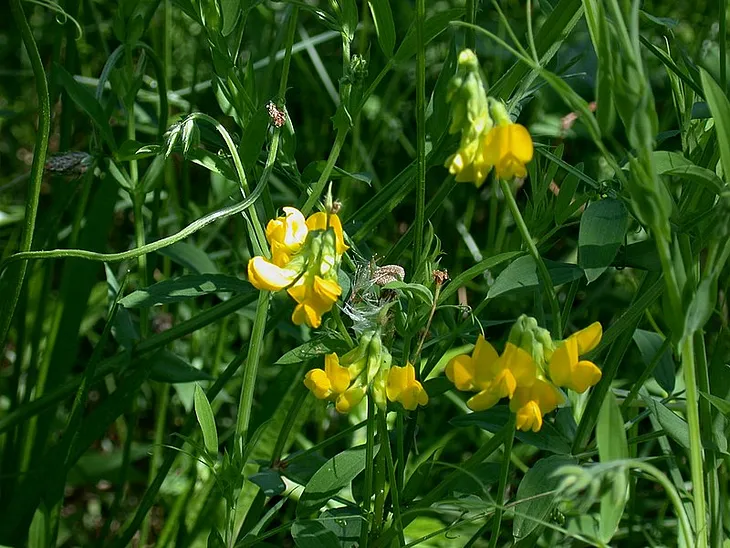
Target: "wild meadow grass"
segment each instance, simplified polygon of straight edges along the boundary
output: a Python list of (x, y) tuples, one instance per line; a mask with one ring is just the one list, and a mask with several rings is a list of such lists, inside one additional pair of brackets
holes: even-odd
[(613, 0), (303, 0), (10, 0), (0, 32), (0, 495), (0, 546), (423, 547), (671, 546), (725, 548), (730, 542), (728, 495), (729, 332), (727, 295), (730, 246), (730, 102), (728, 98), (726, 0), (685, 2)]

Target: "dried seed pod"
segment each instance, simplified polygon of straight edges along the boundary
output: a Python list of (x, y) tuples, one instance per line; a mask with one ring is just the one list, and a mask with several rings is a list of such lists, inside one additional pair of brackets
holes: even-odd
[(45, 165), (45, 171), (52, 174), (61, 175), (76, 177), (83, 175), (86, 171), (89, 165), (91, 165), (93, 158), (90, 154), (80, 151), (72, 151), (64, 153), (56, 154), (47, 159)]
[(405, 271), (400, 265), (388, 265), (376, 268), (371, 278), (372, 282), (380, 286), (383, 286), (394, 281), (403, 281), (405, 277)]
[(271, 123), (276, 127), (279, 128), (285, 125), (287, 119), (286, 112), (278, 107), (273, 101), (269, 101), (266, 106), (269, 115), (271, 119)]

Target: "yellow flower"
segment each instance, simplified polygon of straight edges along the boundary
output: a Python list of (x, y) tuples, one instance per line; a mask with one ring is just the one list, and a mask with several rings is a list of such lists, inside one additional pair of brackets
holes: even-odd
[(565, 401), (560, 391), (547, 381), (538, 379), (529, 387), (521, 387), (517, 388), (510, 402), (510, 410), (516, 414), (516, 426), (518, 430), (538, 432), (541, 428), (543, 423), (543, 415), (551, 412)]
[(359, 385), (351, 385), (352, 378), (350, 369), (340, 365), (338, 355), (334, 353), (325, 356), (325, 369), (312, 369), (306, 375), (304, 381), (305, 386), (319, 399), (334, 401), (336, 410), (341, 413), (347, 413), (361, 401), (365, 394), (365, 389)]
[(495, 176), (501, 179), (510, 179), (514, 177), (524, 178), (527, 174), (525, 165), (533, 159), (533, 144), (530, 134), (523, 125), (512, 123), (497, 125), (489, 131), (483, 141), (483, 162), (495, 167)]
[(322, 212), (318, 212), (311, 215), (306, 221), (307, 228), (312, 231), (317, 230), (325, 230), (331, 227), (334, 231), (336, 239), (336, 251), (337, 255), (343, 255), (349, 248), (344, 242), (344, 235), (342, 225), (339, 217), (335, 214), (329, 214)]
[(349, 387), (351, 381), (349, 369), (340, 365), (339, 358), (336, 353), (332, 353), (325, 356), (325, 369), (312, 369), (306, 375), (304, 381), (305, 386), (319, 399), (333, 399), (346, 391)]
[(339, 297), (342, 291), (336, 280), (325, 279), (317, 275), (311, 276), (304, 275), (294, 286), (290, 287), (287, 291), (298, 303), (292, 315), (292, 321), (297, 325), (306, 324), (311, 327), (316, 328), (321, 325), (322, 315), (330, 311), (332, 307)]
[(365, 389), (361, 386), (353, 386), (337, 397), (335, 404), (335, 407), (338, 412), (344, 414), (348, 413), (353, 408), (361, 402), (365, 395)]
[(278, 291), (291, 285), (301, 273), (304, 265), (303, 261), (291, 261), (283, 267), (275, 264), (261, 256), (256, 256), (251, 259), (248, 264), (248, 278), (251, 284), (259, 290)]
[(576, 332), (558, 346), (551, 356), (549, 364), (549, 371), (551, 379), (556, 386), (569, 388), (581, 394), (599, 381), (602, 375), (601, 370), (593, 363), (587, 360), (580, 360), (579, 356), (593, 350), (599, 343), (602, 336), (602, 326), (598, 321), (580, 331)]
[(428, 402), (428, 396), (420, 382), (416, 380), (414, 366), (409, 363), (404, 367), (394, 366), (390, 368), (386, 383), (386, 392), (388, 400), (401, 403), (406, 410), (415, 410), (418, 405), (425, 406)]
[(517, 387), (529, 387), (535, 382), (537, 373), (536, 366), (531, 356), (524, 350), (508, 342), (502, 355), (498, 356), (495, 349), (480, 335), (471, 356), (464, 355), (453, 358), (446, 367), (447, 377), (461, 390), (477, 391), (478, 393), (468, 400), (467, 404), (472, 410), (477, 411), (485, 410), (492, 407), (501, 399), (505, 397), (512, 398)]
[(450, 173), (455, 176), (456, 182), (472, 182), (478, 187), (482, 186), (493, 165), (486, 159), (484, 144), (484, 134), (480, 134), (474, 139), (461, 145), (457, 152), (447, 159), (445, 167), (448, 167)]
[(306, 220), (300, 211), (292, 207), (284, 207), (285, 216), (270, 220), (266, 228), (266, 237), (270, 245), (272, 254), (272, 262), (278, 266), (283, 266), (291, 260), (292, 255), (296, 254), (301, 248), (305, 242), (309, 229)]
[(276, 291), (287, 288), (290, 295), (298, 303), (292, 315), (292, 321), (298, 325), (306, 324), (315, 328), (321, 325), (322, 315), (330, 310), (342, 292), (337, 280), (337, 269), (341, 256), (349, 248), (344, 242), (344, 234), (340, 220), (335, 214), (315, 213), (306, 220), (300, 211), (291, 207), (284, 207), (285, 215), (269, 222), (266, 229), (266, 235), (271, 251), (271, 260), (261, 256), (253, 257), (248, 264), (248, 279), (259, 290)]

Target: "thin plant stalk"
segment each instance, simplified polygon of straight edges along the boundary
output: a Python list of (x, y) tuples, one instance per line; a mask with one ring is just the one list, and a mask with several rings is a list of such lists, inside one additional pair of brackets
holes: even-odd
[(504, 498), (509, 472), (513, 442), (515, 433), (515, 425), (516, 415), (511, 412), (507, 427), (509, 430), (504, 441), (504, 451), (495, 503), (495, 511), (492, 523), (490, 543), (488, 548), (493, 548), (497, 547), (504, 507)]
[(527, 247), (537, 266), (538, 273), (543, 290), (547, 296), (549, 301), (552, 316), (551, 320), (551, 332), (552, 336), (555, 340), (562, 338), (562, 327), (560, 307), (557, 298), (549, 272), (537, 248), (526, 224), (522, 216), (511, 189), (507, 181), (500, 180), (500, 186), (511, 213), (524, 242)]
[[(29, 252), (32, 245), (44, 168), (48, 147), (51, 113), (47, 78), (33, 34), (24, 13), (21, 0), (10, 0), (10, 6), (15, 25), (19, 31), (33, 71), (38, 99), (38, 126), (30, 175), (26, 197), (25, 212), (21, 240), (19, 248), (20, 252)], [(15, 271), (10, 272), (7, 279), (12, 288), (8, 292), (7, 305), (3, 307), (0, 316), (0, 352), (4, 348), (14, 313), (22, 288), (27, 266), (27, 262), (22, 262)]]
[(417, 166), (415, 203), (415, 222), (413, 272), (416, 273), (422, 262), (424, 254), (424, 240), (426, 180), (426, 132), (425, 121), (426, 115), (425, 68), (425, 38), (424, 33), (425, 11), (425, 0), (416, 0), (416, 18), (415, 23), (417, 48), (416, 61), (416, 112)]

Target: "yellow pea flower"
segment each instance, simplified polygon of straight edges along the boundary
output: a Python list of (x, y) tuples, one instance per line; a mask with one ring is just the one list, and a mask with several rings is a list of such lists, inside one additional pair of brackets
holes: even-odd
[(557, 346), (550, 359), (549, 366), (549, 371), (551, 379), (556, 386), (568, 388), (582, 394), (590, 387), (598, 383), (602, 375), (601, 370), (593, 363), (587, 360), (580, 360), (580, 355), (589, 352), (599, 344), (602, 336), (602, 326), (598, 321), (574, 334)]
[(510, 179), (514, 177), (524, 178), (527, 174), (525, 165), (533, 159), (533, 142), (527, 129), (519, 124), (509, 123), (504, 125), (497, 125), (488, 132), (483, 141), (483, 161), (485, 165), (494, 166), (496, 178), (505, 179)]
[(252, 285), (260, 290), (277, 291), (285, 288), (289, 286), (301, 275), (304, 264), (301, 260), (297, 261), (293, 260), (283, 266), (279, 266), (261, 256), (256, 256), (251, 259), (248, 264), (248, 278)]
[(418, 405), (425, 406), (428, 402), (428, 396), (420, 382), (416, 380), (414, 366), (409, 363), (405, 367), (393, 366), (389, 369), (386, 385), (386, 392), (388, 400), (401, 403), (406, 410), (415, 410)]
[(483, 337), (479, 336), (471, 357), (463, 355), (453, 358), (446, 367), (447, 377), (461, 390), (477, 391), (478, 393), (467, 401), (468, 407), (475, 411), (488, 410), (504, 397), (512, 398), (517, 387), (529, 387), (536, 381), (537, 368), (531, 356), (524, 350), (508, 342), (502, 355), (498, 356), (495, 350)]
[(317, 230), (325, 230), (331, 227), (334, 231), (336, 239), (336, 251), (337, 255), (343, 255), (349, 248), (344, 241), (344, 234), (341, 222), (339, 218), (336, 214), (329, 214), (322, 212), (318, 212), (311, 215), (306, 221), (307, 228), (312, 231)]
[(538, 378), (531, 387), (521, 387), (517, 388), (510, 402), (510, 410), (516, 414), (516, 426), (518, 430), (538, 432), (542, 427), (544, 415), (551, 412), (564, 402), (564, 398), (560, 391), (550, 383)]
[(309, 371), (305, 374), (304, 385), (319, 399), (335, 399), (348, 390), (351, 381), (349, 369), (340, 365), (339, 358), (336, 353), (325, 355), (325, 370), (317, 368)]
[(284, 207), (285, 216), (270, 220), (266, 228), (266, 237), (270, 245), (272, 254), (272, 262), (279, 267), (283, 266), (291, 260), (292, 256), (298, 252), (305, 243), (309, 229), (306, 220), (300, 211), (292, 207)]
[(335, 407), (338, 412), (344, 414), (348, 413), (361, 402), (365, 395), (365, 389), (361, 386), (353, 386), (337, 397), (335, 404)]
[(342, 292), (337, 280), (337, 270), (341, 255), (349, 249), (344, 242), (344, 235), (341, 222), (336, 214), (316, 213), (305, 219), (300, 211), (292, 207), (284, 207), (285, 215), (272, 220), (267, 224), (266, 237), (271, 249), (271, 260), (261, 256), (253, 257), (248, 264), (248, 279), (259, 290), (277, 291), (286, 288), (297, 303), (291, 319), (297, 325), (307, 325), (314, 328), (321, 326), (322, 315), (330, 310)]
[(306, 324), (311, 327), (316, 328), (321, 325), (322, 315), (330, 311), (341, 294), (342, 290), (336, 280), (326, 279), (316, 275), (310, 277), (305, 275), (293, 286), (286, 291), (298, 302), (292, 315), (292, 321), (297, 325)]

